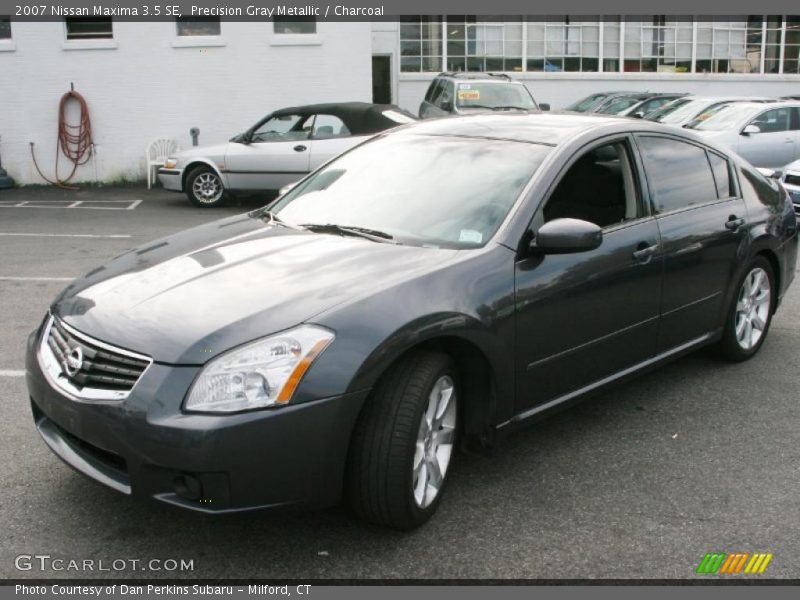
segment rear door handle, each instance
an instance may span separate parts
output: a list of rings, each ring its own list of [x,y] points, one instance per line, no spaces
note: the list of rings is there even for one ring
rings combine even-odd
[[[647,242],[641,242],[633,253],[633,257],[634,259],[643,263],[647,263],[656,252],[658,248],[658,244],[648,245],[647,246]]]
[[[307,146],[303,145],[297,145],[292,149],[297,152],[302,152],[306,150],[307,148]]]
[[[728,230],[735,231],[745,223],[745,220],[742,218],[738,218],[734,215],[731,215],[728,220],[725,224],[725,226]]]

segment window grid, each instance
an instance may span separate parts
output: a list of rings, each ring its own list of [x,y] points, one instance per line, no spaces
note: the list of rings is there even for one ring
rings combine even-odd
[[[594,17],[507,20],[463,16],[402,18],[400,25],[401,73],[431,73],[443,71],[576,72],[624,72],[800,74],[800,16],[783,16],[751,15],[742,20],[691,20],[662,16],[647,18]]]

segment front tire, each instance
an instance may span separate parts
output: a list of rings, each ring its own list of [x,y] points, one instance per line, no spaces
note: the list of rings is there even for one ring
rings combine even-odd
[[[407,530],[421,525],[433,515],[440,501],[454,450],[458,420],[458,405],[459,379],[453,362],[447,355],[433,352],[415,352],[402,359],[383,376],[368,400],[356,426],[351,444],[346,483],[349,502],[356,513],[366,520],[398,529]]]
[[[207,166],[200,166],[191,171],[186,180],[186,193],[189,200],[194,206],[202,208],[208,208],[220,206],[224,204],[226,199],[226,193],[220,176],[211,168]]]
[[[770,262],[762,256],[758,256],[748,266],[743,277],[739,281],[737,291],[733,298],[726,317],[722,338],[719,344],[719,349],[724,357],[732,361],[741,361],[749,359],[757,353],[766,338],[771,322],[776,295],[774,274]]]

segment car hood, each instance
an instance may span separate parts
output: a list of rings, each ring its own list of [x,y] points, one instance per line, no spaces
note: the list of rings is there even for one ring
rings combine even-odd
[[[791,163],[790,163],[783,168],[782,171],[786,172],[790,171],[795,172],[800,172],[800,160],[797,160]]]
[[[157,362],[173,364],[201,364],[234,346],[298,325],[326,310],[424,273],[456,256],[459,251],[378,243],[367,240],[291,229],[242,215],[194,228],[125,253],[68,286],[55,301],[50,310],[79,331],[106,343],[151,356]]]

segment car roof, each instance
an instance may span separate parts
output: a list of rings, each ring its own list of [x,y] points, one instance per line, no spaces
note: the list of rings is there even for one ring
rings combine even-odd
[[[673,133],[660,124],[613,115],[605,115],[564,112],[482,114],[427,120],[408,125],[397,131],[398,134],[411,134],[496,139],[556,146],[591,130],[605,130],[609,133],[632,131],[650,131],[666,133]],[[697,139],[692,133],[685,136]]]
[[[315,114],[327,114],[339,117],[345,124],[352,134],[365,134],[378,132],[398,125],[397,121],[387,118],[383,113],[390,110],[399,113],[416,120],[412,114],[392,104],[375,104],[363,102],[346,102],[342,103],[327,103],[289,107],[274,111],[268,116],[277,117],[291,115],[309,116]]]
[[[514,80],[508,75],[504,73],[484,72],[443,72],[436,76],[438,77],[451,78],[456,79],[471,80],[502,81],[514,83],[521,83],[521,82]]]

